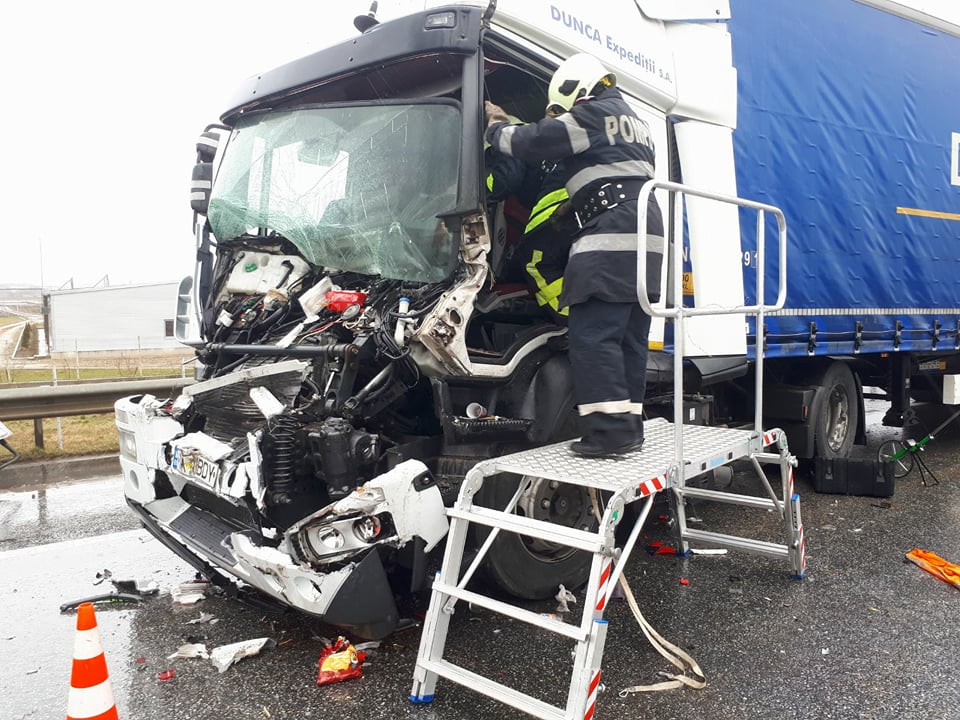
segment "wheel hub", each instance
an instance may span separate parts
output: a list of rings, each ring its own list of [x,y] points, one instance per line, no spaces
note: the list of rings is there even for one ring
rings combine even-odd
[[[828,444],[835,453],[839,451],[849,431],[850,415],[850,399],[843,387],[838,386],[833,388],[829,395],[826,434]]]
[[[518,511],[530,518],[566,527],[590,531],[595,525],[589,497],[585,488],[542,478],[533,478],[530,486],[521,496],[518,502]],[[557,559],[558,555],[566,556],[571,552],[570,548],[534,538],[526,537],[523,542],[534,553]]]

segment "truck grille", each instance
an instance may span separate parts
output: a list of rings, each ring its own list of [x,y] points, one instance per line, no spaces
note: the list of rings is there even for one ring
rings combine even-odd
[[[195,408],[206,417],[204,432],[225,442],[262,427],[265,421],[264,417],[248,394],[253,387],[265,387],[281,402],[290,406],[300,391],[307,365],[299,361],[285,361],[271,365],[248,368],[214,379],[195,384],[186,389],[184,393],[191,396]]]

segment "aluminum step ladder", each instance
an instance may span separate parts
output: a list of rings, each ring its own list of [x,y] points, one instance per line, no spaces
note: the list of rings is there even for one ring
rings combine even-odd
[[[684,316],[735,313],[755,315],[761,328],[763,313],[784,306],[786,285],[786,226],[782,213],[774,207],[659,181],[649,181],[639,193],[638,300],[649,315],[673,318],[675,344],[682,346],[674,352],[674,423],[659,419],[646,421],[643,451],[615,458],[587,459],[574,455],[566,442],[483,461],[468,471],[455,504],[448,512],[450,526],[443,563],[435,580],[419,648],[410,700],[419,704],[432,701],[439,677],[464,686],[543,720],[588,720],[594,716],[607,628],[603,614],[659,492],[672,493],[678,543],[685,553],[693,542],[752,552],[786,560],[794,577],[804,577],[805,548],[799,501],[793,485],[794,458],[789,452],[784,433],[778,429],[761,430],[763,352],[758,352],[755,362],[757,406],[752,430],[683,425],[682,392]],[[757,297],[763,299],[763,213],[774,213],[779,226],[780,287],[776,304],[725,308],[650,308],[644,286],[646,254],[646,197],[658,187],[676,194],[688,194],[757,210]],[[450,621],[458,602],[464,602],[576,641],[572,671],[565,706],[556,706],[458,665],[445,657]],[[514,533],[591,553],[592,561],[579,623],[568,623],[466,588],[499,532]],[[538,478],[582,487],[603,497],[604,511],[594,531],[568,527],[514,514],[521,497]],[[716,501],[780,514],[784,542],[778,543],[688,527],[684,500]],[[746,458],[751,462],[765,495],[744,495],[689,486],[687,482],[715,469]],[[473,503],[484,482],[516,481],[521,478],[516,491],[503,509],[491,509]],[[471,524],[491,529],[468,568],[462,568]],[[617,548],[615,531],[630,503],[641,503],[637,517],[623,546]],[[682,298],[680,253],[673,250],[673,297]],[[772,463],[778,464],[781,489],[777,495],[762,466]],[[682,228],[682,205],[678,200],[673,228]]]
[[[799,499],[793,491],[792,459],[779,429],[760,434],[751,431],[694,426],[682,427],[689,455],[682,468],[673,465],[673,424],[661,419],[646,421],[644,451],[618,458],[585,459],[572,454],[566,442],[481,462],[468,473],[457,500],[448,513],[451,523],[442,567],[434,583],[417,659],[411,701],[430,702],[440,676],[539,718],[554,720],[574,720],[591,717],[594,710],[607,625],[602,615],[636,543],[657,492],[676,492],[679,537],[685,551],[691,541],[787,559],[793,575],[801,578],[806,567]],[[450,620],[458,600],[518,620],[576,641],[576,647],[566,705],[557,707],[457,665],[444,658]],[[579,625],[569,623],[466,589],[498,532],[512,532],[592,553],[593,558]],[[606,511],[594,532],[565,527],[513,514],[519,498],[536,477],[604,492]],[[783,544],[688,528],[682,502],[684,496],[779,512],[787,540]],[[686,487],[685,481],[703,474],[703,468],[712,468],[745,458],[752,459],[769,497],[744,495]],[[473,500],[484,482],[498,482],[519,476],[524,480],[502,511],[474,505]],[[492,529],[470,566],[464,572],[463,559],[471,523]],[[624,545],[616,548],[615,531],[623,516],[626,504],[641,502],[641,510]],[[773,461],[781,467],[781,497],[776,496],[760,465]]]

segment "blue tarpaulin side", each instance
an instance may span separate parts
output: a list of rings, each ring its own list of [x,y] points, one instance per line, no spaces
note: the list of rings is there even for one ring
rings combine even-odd
[[[786,214],[789,232],[787,315],[766,317],[768,355],[808,354],[810,322],[816,323],[818,353],[858,350],[932,349],[936,321],[941,326],[937,350],[953,349],[960,315],[960,218],[933,217],[934,213],[960,215],[960,180],[953,177],[960,122],[960,39],[850,0],[732,0],[730,28],[739,88],[738,127],[733,135],[739,195],[779,206]],[[755,224],[744,218],[744,250],[754,245]],[[766,287],[776,288],[776,262],[768,262]],[[752,268],[746,267],[745,287],[753,288]]]

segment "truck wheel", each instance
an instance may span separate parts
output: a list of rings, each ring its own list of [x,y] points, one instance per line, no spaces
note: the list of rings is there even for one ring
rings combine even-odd
[[[503,591],[515,597],[525,599],[546,599],[556,595],[560,584],[571,590],[582,586],[588,579],[592,557],[589,553],[538,539],[501,531],[487,553],[484,569],[486,577]],[[586,488],[535,477],[530,488],[519,500],[516,513],[536,519],[588,531],[596,528],[596,523]],[[516,491],[519,482],[513,477],[488,481],[477,495],[478,504],[502,510]],[[479,540],[487,535],[485,530]]]
[[[846,363],[834,362],[828,368],[819,382],[811,410],[811,420],[814,430],[814,446],[815,456],[831,459],[847,457],[852,448],[859,419],[859,406],[857,385],[852,372]]]

